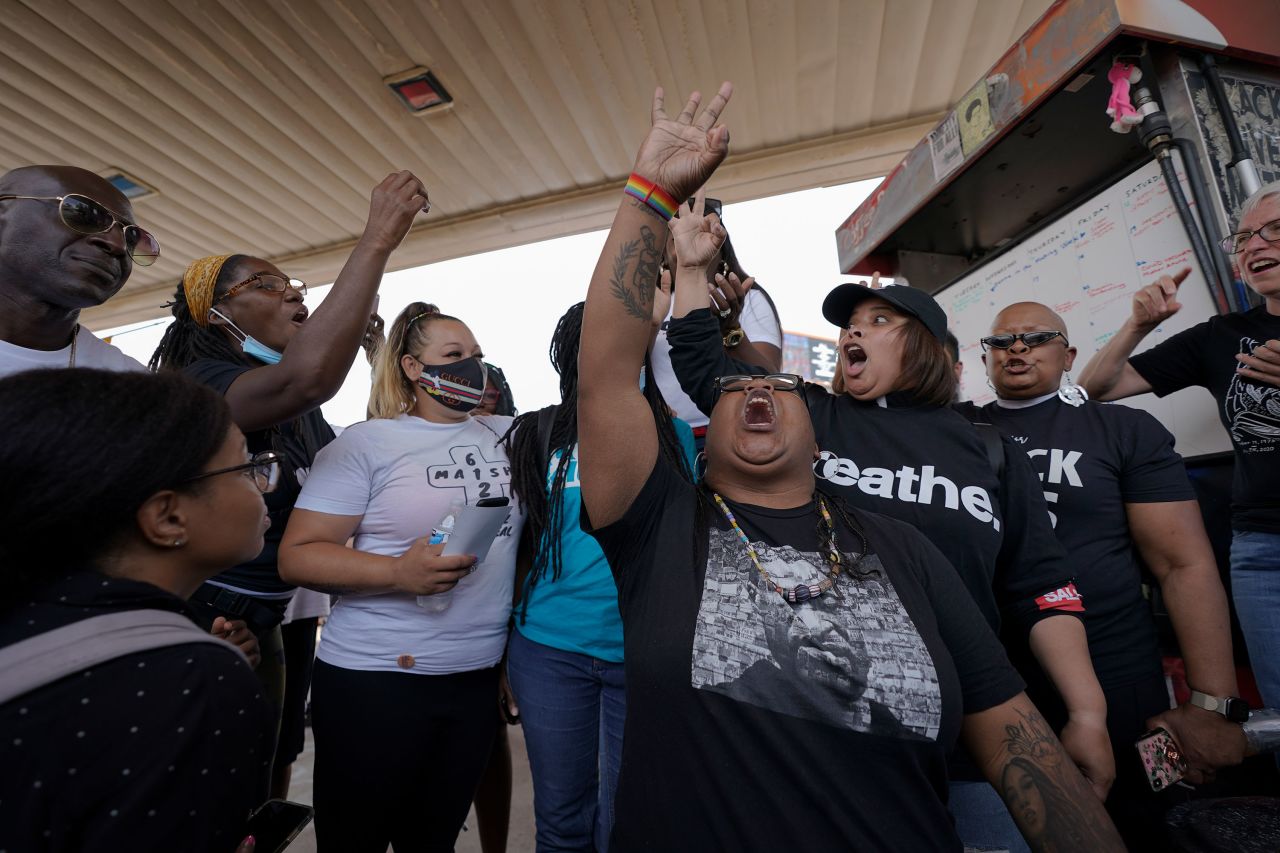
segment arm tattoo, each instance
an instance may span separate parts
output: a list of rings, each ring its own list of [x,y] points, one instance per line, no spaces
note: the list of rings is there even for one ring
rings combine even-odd
[[[654,293],[660,269],[662,247],[655,232],[649,226],[641,226],[641,241],[629,241],[624,243],[614,261],[610,283],[613,294],[623,305],[628,315],[649,323],[652,317]],[[631,285],[626,284],[628,267],[638,254],[639,259],[631,279]]]
[[[999,752],[1002,757],[998,790],[1032,850],[1042,853],[1065,853],[1069,851],[1123,851],[1124,847],[1101,804],[1066,756],[1048,724],[1037,711],[1018,708],[1018,723],[1005,725],[1005,737],[1001,740]]]

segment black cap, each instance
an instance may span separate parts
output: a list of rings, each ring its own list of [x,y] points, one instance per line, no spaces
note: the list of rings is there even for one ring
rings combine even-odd
[[[907,314],[920,320],[933,335],[944,342],[947,331],[947,317],[940,305],[928,294],[921,290],[906,286],[891,285],[876,289],[854,283],[846,283],[838,286],[828,293],[822,305],[823,316],[834,325],[844,327],[857,304],[870,297],[879,297]]]

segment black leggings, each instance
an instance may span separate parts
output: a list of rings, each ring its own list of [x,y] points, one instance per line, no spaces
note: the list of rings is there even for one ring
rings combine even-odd
[[[315,740],[314,803],[318,851],[385,853],[389,843],[396,853],[452,851],[489,757],[497,725],[497,668],[439,676],[344,669],[316,660],[312,685],[312,729]]]

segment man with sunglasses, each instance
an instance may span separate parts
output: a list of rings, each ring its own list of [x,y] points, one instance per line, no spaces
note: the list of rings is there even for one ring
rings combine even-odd
[[[1269,707],[1280,706],[1280,181],[1257,190],[1242,206],[1238,229],[1222,241],[1221,249],[1231,255],[1243,281],[1264,303],[1249,310],[1215,316],[1137,355],[1130,356],[1145,336],[1180,309],[1176,291],[1187,271],[1144,288],[1134,297],[1132,314],[1110,342],[1093,357],[1081,376],[1081,382],[1095,399],[1116,400],[1147,392],[1162,396],[1193,385],[1207,388],[1217,402],[1220,419],[1230,435],[1234,451],[1232,502],[1231,590],[1263,703]]]
[[[129,200],[106,180],[87,170],[69,166],[31,166],[14,169],[0,177],[0,376],[31,369],[80,366],[117,370],[143,370],[142,365],[79,326],[79,311],[104,303],[122,288],[136,263],[148,265],[159,256],[156,238],[136,224]]]
[[[1107,809],[1132,850],[1164,845],[1164,811],[1174,803],[1150,790],[1133,742],[1158,724],[1171,731],[1189,760],[1195,782],[1242,758],[1243,736],[1238,725],[1204,708],[1210,697],[1235,697],[1236,691],[1226,598],[1194,493],[1170,434],[1150,414],[1130,407],[1103,405],[1081,399],[1068,374],[1076,356],[1062,319],[1044,304],[1025,302],[1007,306],[994,318],[989,335],[981,339],[983,364],[998,400],[979,409],[962,403],[969,420],[991,422],[1026,451],[1041,479],[1055,534],[1077,567],[1076,586],[1088,607],[1083,616],[1092,663],[1106,698],[1106,724],[1116,762],[1116,780],[1106,800]],[[1154,575],[1183,651],[1189,684],[1204,697],[1170,712],[1155,623],[1143,594],[1140,559]],[[1015,659],[1028,683],[1028,693],[1055,728],[1065,724],[1066,714],[1035,662]]]

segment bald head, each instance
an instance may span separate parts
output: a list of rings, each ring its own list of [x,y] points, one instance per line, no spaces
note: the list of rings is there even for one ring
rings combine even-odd
[[[1066,324],[1060,316],[1046,305],[1034,302],[1020,302],[1009,305],[998,313],[991,326],[991,335],[1023,335],[1030,332],[1055,331],[1062,334],[1031,347],[1020,337],[1008,348],[989,347],[982,357],[991,385],[1001,399],[1031,399],[1052,393],[1060,387],[1063,373],[1071,369],[1077,351],[1068,345]]]
[[[1004,330],[1004,327],[1012,323],[1021,325],[1030,324],[1037,325],[1047,329],[1061,331],[1065,337],[1068,333],[1064,319],[1045,304],[1027,301],[1011,304],[1002,310],[993,321],[991,329],[993,333],[998,329]]]
[[[133,222],[131,203],[119,190],[104,178],[86,169],[64,165],[33,165],[14,168],[0,177],[0,195],[10,195],[59,196],[71,193],[86,195]]]

